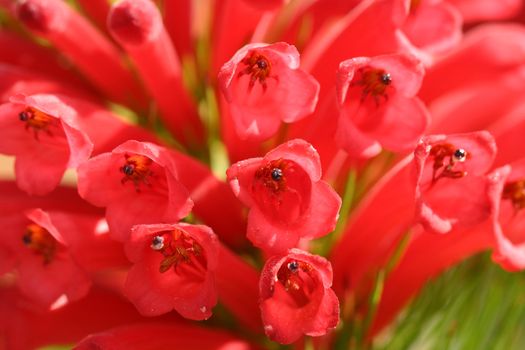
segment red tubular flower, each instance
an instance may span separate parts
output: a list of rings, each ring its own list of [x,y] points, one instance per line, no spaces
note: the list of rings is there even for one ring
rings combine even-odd
[[[131,304],[118,295],[111,293],[107,289],[94,286],[88,295],[82,299],[58,309],[47,312],[36,310],[13,288],[6,288],[3,284],[0,288],[0,334],[2,334],[2,345],[5,349],[28,350],[39,348],[51,344],[71,344],[79,341],[90,334],[103,331],[107,329],[131,323],[144,322],[144,318],[139,315]],[[168,320],[173,322],[173,316]]]
[[[168,312],[174,309],[184,317],[196,320],[208,319],[212,314],[211,310],[217,302],[217,293],[214,274],[217,264],[219,244],[216,236],[210,228],[200,225],[178,224],[157,224],[155,225],[139,225],[134,227],[129,241],[126,245],[126,252],[128,257],[134,264],[128,275],[125,286],[125,293],[143,316],[157,316]]]
[[[53,79],[75,84],[75,86],[88,88],[81,79],[77,75],[60,65],[51,49],[36,44],[26,40],[22,37],[5,29],[0,32],[0,47],[9,48],[0,51],[0,61],[3,64],[8,64],[22,68],[29,69],[34,72],[39,72],[39,74],[44,74],[48,77]]]
[[[130,140],[116,148],[110,153],[104,153],[91,159],[78,168],[78,187],[79,193],[84,199],[97,206],[106,207],[106,215],[112,237],[121,241],[125,241],[129,235],[131,227],[136,224],[143,224],[161,222],[176,222],[190,212],[193,202],[189,199],[187,190],[178,180],[175,166],[167,151],[160,146]]]
[[[354,58],[341,63],[338,72],[337,91],[338,101],[341,108],[337,136],[342,146],[353,157],[371,157],[376,155],[380,152],[382,147],[395,151],[404,151],[413,149],[429,123],[429,115],[425,107],[415,95],[419,89],[424,73],[421,63],[413,58],[402,55],[387,55],[370,58]]]
[[[165,323],[158,323],[154,324],[139,324],[124,326],[114,329],[107,330],[103,332],[89,336],[76,345],[74,349],[79,350],[106,349],[116,350],[139,349],[147,350],[166,349],[174,348],[172,349],[227,350],[245,350],[256,349],[256,347],[225,332],[203,328],[191,325],[176,325]]]
[[[436,277],[445,270],[465,259],[490,247],[494,243],[490,233],[490,221],[486,219],[483,223],[467,229],[460,229],[452,230],[448,235],[433,235],[421,230],[415,233],[404,254],[397,266],[389,275],[386,281],[372,329],[370,334],[376,334],[383,328],[388,325],[397,314],[419,291],[430,279]]]
[[[325,259],[297,249],[290,249],[287,254],[273,257],[267,261],[261,274],[260,287],[260,302],[261,314],[267,336],[271,339],[283,344],[288,344],[296,341],[304,334],[312,336],[319,336],[323,335],[336,326],[339,320],[339,301],[331,288],[332,280],[332,271],[330,263]]]
[[[79,129],[76,112],[54,95],[35,95],[27,97],[20,95],[11,98],[11,102],[0,106],[0,127],[3,131],[3,136],[0,140],[0,153],[16,156],[15,170],[17,185],[27,193],[41,195],[51,192],[59,183],[65,170],[69,168],[75,168],[87,159],[91,153],[93,145],[84,132]]]
[[[77,213],[87,214],[95,216],[104,213],[101,209],[92,206],[80,198],[76,189],[71,187],[57,187],[50,195],[42,197],[38,196],[29,196],[18,188],[14,181],[8,181],[0,180],[0,193],[2,193],[0,204],[0,212],[8,214],[25,210],[31,208],[44,207],[49,210],[58,211],[69,211]]]
[[[522,103],[523,86],[515,83],[516,79],[521,79],[524,75],[522,63],[525,58],[525,29],[521,26],[509,24],[493,24],[476,27],[467,33],[460,46],[427,70],[419,96],[427,103],[432,116],[432,124],[429,132],[450,133],[468,132],[474,130],[491,130],[491,124],[500,122],[502,118],[493,118],[506,113],[516,105]]]
[[[144,83],[157,103],[166,125],[179,141],[187,145],[194,145],[202,141],[203,133],[202,125],[198,116],[196,107],[183,86],[181,64],[172,42],[163,24],[160,12],[154,3],[149,0],[120,0],[112,6],[108,19],[108,25],[113,36],[125,49],[129,54],[136,66]]]
[[[490,213],[490,204],[485,193],[487,181],[483,175],[490,169],[496,154],[496,146],[493,137],[487,132],[476,132],[476,133],[452,135],[448,136],[440,135],[425,137],[415,150],[415,162],[417,177],[415,197],[416,201],[416,217],[427,230],[439,233],[445,233],[451,230],[453,226],[471,226],[487,218]]]
[[[276,133],[282,121],[291,123],[305,117],[313,112],[317,103],[319,85],[313,77],[299,68],[299,54],[294,46],[282,42],[273,44],[250,44],[243,47],[222,67],[218,77],[220,87],[227,101],[237,133],[241,138],[261,140],[268,139]]]
[[[483,20],[495,20],[508,18],[517,15],[523,5],[520,0],[506,0],[502,1],[486,0],[479,0],[475,1],[467,0],[446,0],[451,3],[458,9],[462,16],[464,21],[469,22],[477,22]]]
[[[517,271],[525,269],[525,236],[523,231],[523,227],[525,223],[525,193],[525,161],[522,160],[518,162],[498,169],[491,173],[493,184],[489,193],[490,198],[495,208],[492,220],[495,242],[494,252],[492,258],[505,269],[511,271]]]
[[[110,9],[110,5],[108,1],[104,0],[78,0],[79,5],[96,24],[100,29],[106,29],[107,16]]]
[[[195,20],[192,12],[199,9],[198,4],[191,0],[181,0],[176,2],[170,1],[164,3],[164,20],[166,28],[175,47],[178,54],[181,59],[185,55],[191,55],[194,49],[194,42],[195,38],[192,29],[192,20]]]
[[[442,0],[409,0],[411,1],[399,0],[404,4],[407,14],[400,28],[413,45],[429,54],[443,53],[450,49],[460,41],[462,33],[462,19],[461,15],[456,8],[446,1]]]
[[[381,179],[366,196],[348,219],[348,224],[338,244],[334,246],[330,259],[334,267],[334,288],[339,295],[345,295],[346,291],[350,289],[355,292],[368,282],[373,273],[385,265],[404,235],[414,224],[415,205],[414,194],[413,154],[401,161],[387,173]],[[381,220],[378,219],[377,213],[381,213]]]
[[[251,240],[253,244],[270,253],[281,253],[290,248],[295,247],[301,238],[311,239],[323,236],[334,229],[341,204],[341,200],[337,193],[325,182],[321,180],[321,166],[319,157],[315,149],[305,141],[297,139],[283,144],[266,154],[265,158],[254,158],[241,161],[231,166],[227,171],[228,180],[236,196],[245,204],[251,208],[248,219],[247,237]]]
[[[25,215],[16,214],[2,218],[2,226],[6,228],[3,235],[3,243],[14,256],[14,262],[17,273],[17,283],[22,293],[40,307],[51,308],[58,303],[62,305],[66,303],[80,299],[88,293],[91,282],[85,271],[81,268],[72,256],[69,247],[74,233],[58,229],[64,220],[47,213],[39,209],[29,210]]]
[[[232,251],[221,245],[219,251],[218,263],[216,273],[217,287],[220,300],[239,321],[244,326],[255,332],[262,332],[263,328],[262,326],[258,304],[259,292],[259,274],[257,270]]]
[[[212,33],[212,65],[211,70],[212,78],[214,78],[219,70],[226,60],[234,54],[238,48],[246,43],[246,39],[251,36],[258,23],[265,13],[263,6],[253,6],[256,1],[246,0],[225,0],[217,3],[215,9]],[[232,30],[235,23],[235,30]]]
[[[29,28],[48,40],[71,60],[88,78],[92,82],[106,94],[116,101],[133,105],[143,105],[139,102],[142,97],[138,85],[133,79],[132,75],[124,68],[118,51],[114,45],[91,25],[87,20],[62,1],[58,0],[25,0],[17,2],[16,13],[19,19]],[[97,63],[93,64],[95,58]]]

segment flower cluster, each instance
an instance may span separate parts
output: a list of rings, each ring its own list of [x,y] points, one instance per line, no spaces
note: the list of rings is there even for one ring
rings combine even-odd
[[[53,344],[76,344],[77,349],[147,349],[151,348],[236,349],[275,348],[273,342],[320,349],[370,343],[430,278],[473,254],[491,248],[494,262],[511,271],[525,269],[525,160],[524,156],[525,108],[521,78],[525,73],[525,31],[519,0],[362,0],[271,1],[241,0],[201,1],[105,0],[0,0],[0,150],[3,174],[0,180],[2,237],[0,241],[0,343],[11,349],[30,349]],[[347,333],[351,325],[360,325],[356,340]]]

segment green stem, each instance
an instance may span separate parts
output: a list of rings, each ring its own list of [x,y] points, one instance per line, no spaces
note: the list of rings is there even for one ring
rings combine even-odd
[[[210,167],[215,176],[216,176],[220,179],[225,179],[226,171],[229,166],[229,160],[226,149],[221,140],[220,134],[218,106],[214,90],[210,87],[206,87],[206,109],[208,132],[208,143]]]
[[[348,175],[343,196],[342,204],[340,212],[340,216],[335,229],[332,235],[331,234],[333,244],[336,241],[342,233],[346,226],[348,219],[349,213],[352,207],[354,200],[356,189],[357,170],[353,168],[349,171]]]
[[[387,276],[389,275],[391,271],[395,268],[401,259],[406,250],[407,247],[410,241],[411,235],[411,231],[410,229],[408,230],[403,235],[403,236],[396,247],[396,248],[390,258],[385,267],[385,269]]]
[[[385,280],[387,275],[385,270],[383,268],[377,273],[373,289],[369,299],[369,308],[363,323],[363,326],[361,330],[358,335],[357,343],[363,347],[366,336],[371,325],[375,317],[382,296],[384,285]]]

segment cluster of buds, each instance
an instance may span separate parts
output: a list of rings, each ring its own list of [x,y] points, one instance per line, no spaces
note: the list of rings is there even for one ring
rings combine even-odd
[[[519,0],[416,0],[285,1],[229,0],[214,1],[94,0],[51,0],[0,0],[0,165],[0,221],[3,227],[0,243],[0,347],[23,350],[56,344],[76,345],[76,349],[255,349],[289,344],[320,349],[371,343],[428,280],[473,254],[491,248],[494,262],[511,271],[525,269],[525,160],[524,156],[525,106],[520,76],[525,76],[525,35]],[[347,325],[359,324],[361,334],[352,340]],[[383,286],[380,297],[370,302],[379,282]],[[507,19],[509,23],[484,23]]]

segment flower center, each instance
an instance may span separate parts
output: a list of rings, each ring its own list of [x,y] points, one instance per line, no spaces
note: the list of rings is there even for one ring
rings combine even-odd
[[[263,167],[258,169],[255,174],[255,179],[263,184],[266,188],[266,189],[275,194],[286,190],[287,186],[287,180],[283,172],[285,170],[291,165],[288,161],[281,159],[271,161]]]
[[[365,67],[358,69],[355,76],[351,83],[351,86],[358,86],[362,88],[361,102],[365,100],[368,95],[372,96],[376,105],[380,105],[380,98],[383,97],[385,101],[388,100],[387,90],[392,83],[392,78],[390,74],[384,70],[370,67]]]
[[[150,168],[153,162],[150,158],[140,155],[131,155],[125,154],[125,164],[119,169],[125,176],[121,179],[121,183],[124,184],[128,181],[132,181],[134,185],[137,192],[140,192],[140,185],[143,184],[150,187],[151,185],[149,178],[154,175]]]
[[[27,226],[25,231],[22,237],[22,240],[25,246],[37,254],[42,256],[44,261],[44,265],[49,264],[52,260],[56,253],[57,247],[57,242],[53,236],[45,229],[39,225],[35,224],[31,224]]]
[[[249,88],[250,92],[254,85],[258,80],[265,92],[267,88],[267,78],[273,78],[277,80],[277,77],[273,76],[270,76],[271,72],[271,63],[264,55],[260,54],[255,51],[250,51],[247,55],[241,62],[246,66],[243,70],[239,72],[238,77],[245,75],[250,75]]]
[[[28,130],[31,128],[34,132],[35,139],[39,140],[39,132],[44,132],[50,136],[53,136],[49,128],[53,123],[55,118],[52,117],[45,113],[31,107],[28,107],[18,114],[19,120],[25,124],[25,129]]]
[[[150,246],[152,250],[156,251],[164,256],[159,267],[159,273],[164,273],[172,267],[176,273],[181,263],[193,266],[198,270],[204,270],[206,265],[206,260],[203,251],[202,246],[192,238],[189,234],[182,230],[174,229],[175,230],[159,232],[152,238]]]
[[[465,162],[465,161],[472,156],[465,150],[461,148],[457,148],[453,145],[448,143],[433,145],[430,151],[430,155],[434,160],[433,166],[432,183],[433,184],[441,178],[450,178],[454,179],[461,178],[467,175],[467,171],[456,169],[456,164]]]
[[[259,206],[267,216],[284,224],[289,224],[293,223],[301,217],[307,209],[310,203],[311,181],[307,173],[296,163],[290,160],[280,159],[270,161],[258,169],[255,173],[252,185],[252,190],[253,196]]]
[[[280,268],[277,274],[277,279],[281,284],[290,297],[291,297],[298,307],[306,306],[310,302],[311,296],[315,289],[316,283],[311,274],[313,270],[313,267],[307,263],[291,259],[288,259]]]
[[[515,210],[519,210],[525,208],[525,179],[507,183],[504,187],[502,195],[502,199],[510,199]]]

